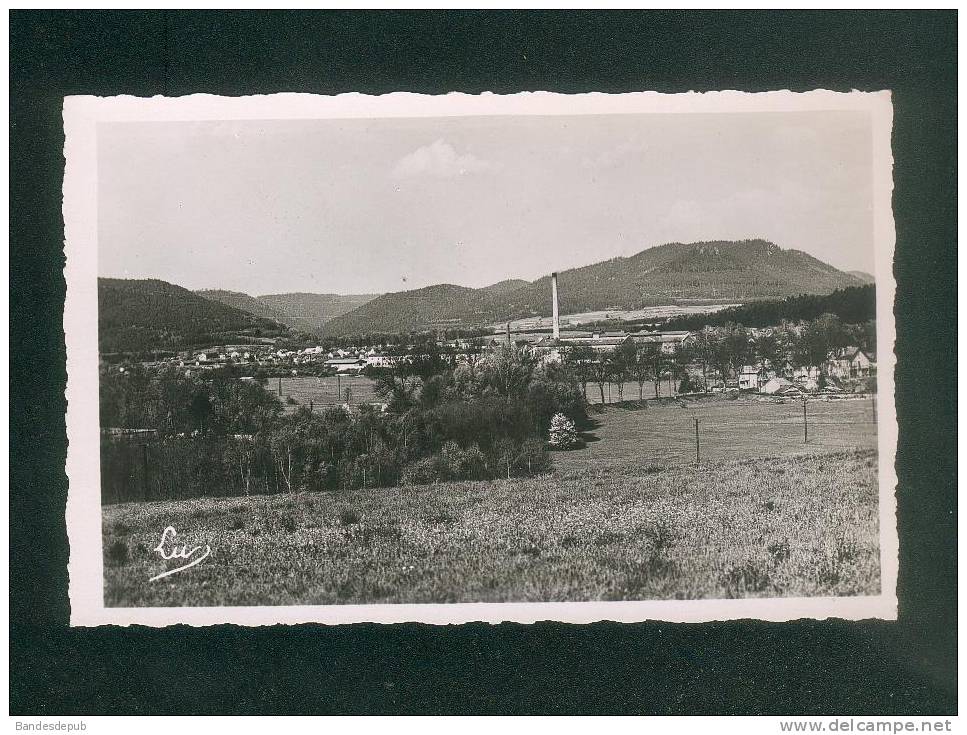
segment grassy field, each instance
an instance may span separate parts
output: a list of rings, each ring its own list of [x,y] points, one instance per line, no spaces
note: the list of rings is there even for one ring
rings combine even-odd
[[[299,405],[310,406],[310,400],[315,407],[334,405],[346,403],[345,389],[349,387],[352,393],[351,400],[353,404],[378,400],[375,394],[373,381],[364,376],[314,377],[310,376],[288,377],[281,378],[283,402],[290,396],[298,405],[287,404],[287,410],[295,410]],[[276,377],[268,380],[267,387],[272,392],[277,392],[279,381]]]
[[[829,404],[828,411],[848,411],[825,423],[817,403],[817,444],[798,448],[776,446],[778,431],[796,435],[792,406],[722,402],[685,410],[675,404],[636,411],[608,408],[600,417],[590,463],[585,450],[555,454],[556,472],[527,480],[457,483],[330,494],[318,493],[117,505],[104,507],[106,602],[109,606],[231,605],[507,601],[612,600],[876,594],[879,583],[876,456],[870,428],[857,429],[861,407],[847,402]],[[178,542],[211,545],[212,556],[192,569],[149,584],[148,578],[166,569],[153,550],[167,524],[179,530]],[[746,426],[722,427],[708,451],[733,457],[695,464],[684,462],[691,415],[700,415],[710,428],[748,409]],[[680,438],[683,446],[677,456],[668,446]],[[763,453],[791,455],[754,460]]]
[[[870,398],[810,401],[807,406],[808,443],[804,442],[802,402],[789,400],[783,403],[751,397],[742,397],[735,400],[713,397],[693,399],[681,398],[645,402],[645,409],[633,405],[592,408],[591,416],[594,427],[584,435],[588,446],[583,450],[555,454],[555,465],[562,470],[627,467],[646,468],[652,465],[693,463],[695,459],[695,418],[699,419],[699,440],[701,461],[767,457],[789,457],[813,453],[876,447],[876,429]]]

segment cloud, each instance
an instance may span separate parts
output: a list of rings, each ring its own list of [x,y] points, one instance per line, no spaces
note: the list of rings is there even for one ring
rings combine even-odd
[[[402,157],[393,168],[393,176],[397,178],[408,178],[422,176],[429,176],[439,178],[450,178],[467,174],[491,170],[496,166],[469,153],[461,155],[448,143],[440,139],[429,145],[424,146]]]

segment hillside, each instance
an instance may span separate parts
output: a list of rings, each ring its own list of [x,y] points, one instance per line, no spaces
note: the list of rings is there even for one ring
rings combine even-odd
[[[269,304],[262,301],[245,293],[215,289],[195,290],[196,294],[210,300],[216,301],[257,316],[284,323],[283,316],[280,312]]]
[[[327,336],[340,336],[370,332],[400,333],[467,324],[483,324],[500,318],[505,311],[504,303],[500,296],[492,294],[485,289],[475,289],[448,284],[440,284],[416,290],[383,295],[346,314],[336,317],[325,325],[324,331]]]
[[[494,284],[484,287],[480,290],[499,295],[502,294],[508,294],[530,285],[530,282],[520,279],[506,279]]]
[[[617,258],[558,273],[561,314],[612,309],[629,310],[690,300],[752,301],[762,299],[777,299],[804,294],[823,295],[838,289],[861,285],[862,281],[798,250],[785,250],[764,240],[706,242],[689,244],[673,243],[651,248],[629,257]],[[391,332],[418,329],[438,319],[453,325],[471,326],[499,320],[551,314],[549,275],[533,282],[503,281],[482,289],[442,286],[385,295],[330,322],[324,330],[327,335],[344,335],[368,332]]]
[[[652,248],[626,258],[618,258],[559,273],[560,304],[562,313],[589,311],[612,308],[631,309],[670,303],[675,300],[698,299],[741,301],[809,294],[827,294],[838,288],[861,285],[859,280],[801,251],[780,249],[777,245],[760,240],[734,242],[722,241],[687,244],[673,243]],[[549,310],[550,277],[547,276],[508,296],[508,307],[513,311],[542,313]]]
[[[741,324],[747,327],[763,327],[776,325],[785,320],[795,322],[814,319],[823,314],[829,313],[837,316],[845,323],[856,324],[876,319],[876,292],[873,283],[838,290],[826,295],[801,295],[778,300],[762,300],[708,314],[689,315],[671,318],[665,322],[664,328],[672,330],[699,330],[706,326],[720,326],[730,322]]]
[[[135,280],[98,278],[98,298],[99,348],[102,353],[181,349],[195,345],[234,341],[251,341],[258,337],[278,336],[287,332],[285,326],[216,301],[210,300],[178,286],[159,280]]]
[[[874,276],[864,271],[852,270],[847,273],[862,282],[868,284],[872,284],[876,282]]]
[[[254,297],[263,307],[277,314],[277,319],[291,328],[310,333],[321,334],[323,325],[332,319],[355,309],[376,298],[378,294],[348,294],[283,293]]]

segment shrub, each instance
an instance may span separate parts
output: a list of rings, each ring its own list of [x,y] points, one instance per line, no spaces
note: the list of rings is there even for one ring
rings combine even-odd
[[[342,466],[340,485],[343,489],[354,489],[380,487],[395,485],[399,478],[399,468],[396,457],[384,447],[372,452],[361,454],[353,458],[345,460]]]
[[[439,456],[434,455],[417,461],[405,467],[402,473],[402,479],[405,484],[417,485],[428,484],[444,480],[445,470],[443,462]]]
[[[548,471],[551,467],[551,461],[543,442],[536,439],[528,439],[521,446],[514,464],[515,474],[535,475]]]
[[[694,381],[690,375],[686,372],[679,383],[678,392],[681,393],[690,393],[699,392],[700,388],[696,381]]]
[[[561,413],[557,413],[552,417],[549,432],[549,445],[558,449],[570,449],[579,445],[579,439],[574,422]]]
[[[466,480],[481,479],[486,476],[486,457],[476,444],[472,445],[466,449],[461,449],[454,441],[449,441],[444,444],[440,454],[440,460],[445,478],[451,480]]]

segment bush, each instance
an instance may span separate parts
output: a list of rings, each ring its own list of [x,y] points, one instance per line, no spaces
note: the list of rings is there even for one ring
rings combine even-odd
[[[404,467],[402,474],[402,479],[405,484],[416,485],[431,484],[435,482],[439,482],[445,479],[445,467],[440,457],[436,455],[424,458]]]
[[[340,486],[344,489],[354,489],[390,486],[395,485],[399,478],[399,468],[395,458],[389,451],[384,448],[373,452],[361,454],[353,458],[345,460],[342,468]]]
[[[578,446],[580,442],[574,422],[561,413],[557,413],[552,417],[549,432],[549,445],[558,449],[570,449]]]
[[[551,467],[551,461],[543,441],[536,439],[527,439],[520,448],[513,467],[518,471],[514,474],[525,475],[535,475],[549,471]]]
[[[464,480],[481,479],[486,476],[486,457],[477,445],[472,445],[465,450],[460,448],[455,442],[449,441],[444,444],[440,457],[446,479],[453,480]]]
[[[686,371],[679,384],[678,391],[680,393],[690,393],[699,392],[700,387]]]

